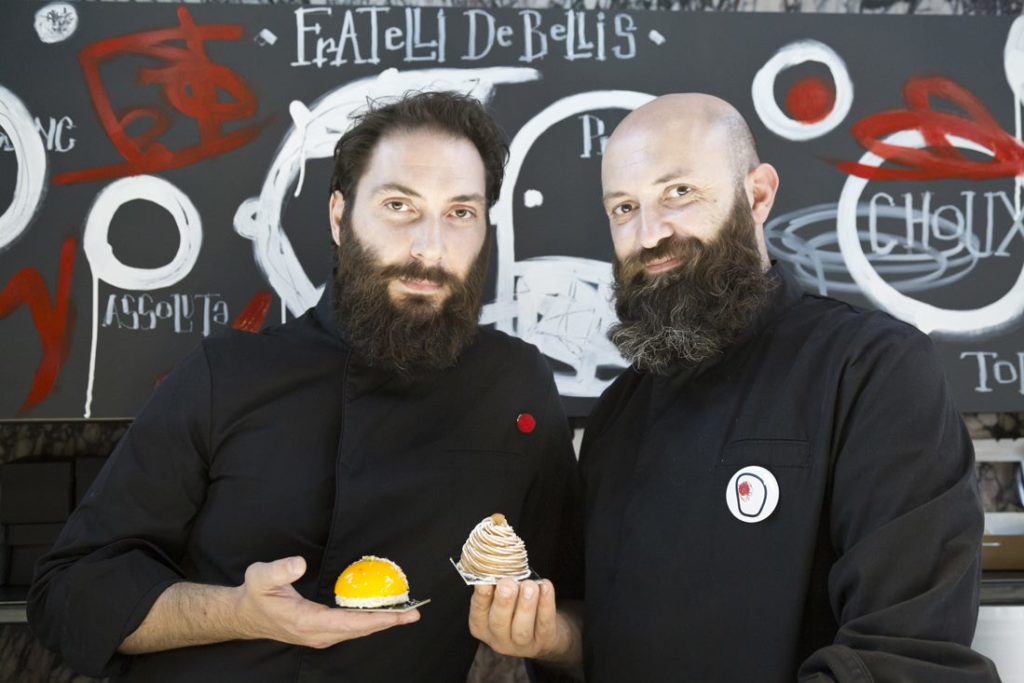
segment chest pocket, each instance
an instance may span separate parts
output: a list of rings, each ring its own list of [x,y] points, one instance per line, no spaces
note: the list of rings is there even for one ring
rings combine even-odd
[[[502,473],[512,474],[522,471],[526,464],[525,459],[522,454],[511,451],[504,451],[489,449],[463,448],[459,449],[446,449],[431,455],[428,464],[435,467],[446,468],[492,471]]]
[[[486,515],[501,512],[513,518],[518,518],[533,473],[529,458],[523,454],[509,451],[481,449],[446,449],[433,454],[422,465],[426,480],[433,481],[432,493],[448,507],[461,510],[458,516],[464,524],[470,521],[474,524]],[[469,529],[465,529],[460,533],[465,534]]]
[[[715,465],[715,469],[724,467],[733,468],[754,465],[761,466],[771,470],[777,468],[806,468],[810,466],[810,448],[807,440],[787,439],[742,439],[731,442],[725,446],[719,459]]]

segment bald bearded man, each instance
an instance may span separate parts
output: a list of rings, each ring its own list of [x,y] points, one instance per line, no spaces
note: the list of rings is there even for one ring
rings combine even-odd
[[[627,116],[609,140],[602,166],[603,197],[615,250],[615,303],[619,319],[610,337],[632,365],[602,396],[587,425],[581,458],[585,495],[585,619],[557,602],[551,585],[503,582],[494,590],[478,587],[471,611],[471,631],[497,650],[570,666],[583,660],[587,681],[908,681],[932,683],[999,680],[991,662],[970,649],[977,616],[982,522],[971,442],[952,401],[928,336],[888,315],[802,292],[791,276],[769,260],[763,232],[780,184],[775,168],[759,161],[749,126],[730,104],[708,95],[684,94],[661,97]]]

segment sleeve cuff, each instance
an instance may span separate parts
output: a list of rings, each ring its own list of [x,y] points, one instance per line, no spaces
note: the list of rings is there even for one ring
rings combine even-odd
[[[168,586],[182,580],[182,576],[159,551],[150,552],[138,547],[127,551],[111,547],[109,556],[82,563],[74,568],[70,579],[71,587],[65,607],[62,640],[66,645],[63,655],[69,666],[83,674],[106,676],[123,672],[130,660],[117,652],[124,639],[138,628],[158,598]]]

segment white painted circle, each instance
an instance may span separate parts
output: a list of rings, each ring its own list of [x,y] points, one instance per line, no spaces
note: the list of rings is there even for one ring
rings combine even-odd
[[[779,499],[779,488],[776,478],[766,469],[759,466],[748,466],[737,471],[730,480],[726,492],[726,500],[729,511],[737,519],[746,523],[754,523],[762,521],[771,515],[776,509]]]
[[[38,209],[44,193],[47,164],[46,152],[41,136],[37,133],[32,115],[18,97],[0,85],[0,125],[12,145],[17,165],[16,181],[11,203],[0,217],[0,250],[4,249],[22,234],[31,221]]]
[[[850,175],[845,181],[837,207],[837,233],[839,245],[847,270],[861,291],[875,306],[929,334],[934,332],[961,338],[977,337],[996,332],[1016,322],[1024,313],[1024,267],[1011,288],[998,300],[975,309],[944,309],[914,299],[900,292],[882,278],[869,261],[861,244],[856,223],[857,208],[868,179]],[[907,130],[895,133],[881,140],[885,144],[914,148],[925,148],[924,138],[918,130]],[[949,143],[961,149],[969,149],[991,155],[991,151],[969,140],[949,135]],[[869,151],[858,161],[863,166],[880,167],[885,160]]]
[[[183,192],[166,180],[153,176],[144,175],[124,178],[111,183],[98,195],[88,216],[83,239],[83,248],[89,261],[94,277],[114,286],[128,290],[151,290],[174,285],[189,273],[197,260],[202,241],[201,221],[197,209]],[[108,240],[109,228],[115,213],[122,205],[133,200],[146,200],[161,206],[172,216],[180,237],[178,251],[170,262],[163,266],[151,269],[131,267],[118,260]]]
[[[813,40],[802,40],[784,46],[758,71],[753,80],[751,89],[754,108],[766,127],[781,137],[795,141],[804,141],[819,137],[833,130],[844,120],[851,108],[854,94],[852,81],[844,62],[834,50],[823,43]],[[779,107],[774,94],[775,80],[782,71],[806,62],[822,63],[829,71],[835,87],[835,100],[832,111],[823,120],[813,123],[806,123],[792,118]]]
[[[44,43],[51,44],[64,41],[74,34],[78,26],[78,17],[77,10],[70,4],[66,2],[56,2],[45,6],[36,12],[34,19],[34,27],[40,40]]]

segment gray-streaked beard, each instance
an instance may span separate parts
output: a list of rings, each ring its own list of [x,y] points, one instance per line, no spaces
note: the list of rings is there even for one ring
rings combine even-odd
[[[680,364],[695,365],[719,355],[747,331],[766,302],[771,288],[771,279],[764,271],[755,236],[755,224],[742,187],[737,193],[728,217],[714,240],[706,245],[695,238],[679,239],[671,238],[622,262],[617,259],[613,265],[615,306],[620,322],[612,327],[608,336],[624,357],[640,369],[664,376]],[[649,275],[644,268],[644,263],[667,256],[676,256],[682,264],[665,273]]]
[[[383,266],[359,240],[351,229],[350,218],[345,216],[340,233],[340,244],[335,248],[334,293],[336,314],[355,353],[368,365],[388,371],[405,378],[454,366],[460,354],[476,339],[482,302],[484,280],[490,255],[490,234],[464,280],[440,268],[427,268],[415,261],[400,265]],[[448,287],[450,293],[440,306],[426,296],[405,295],[399,303],[393,301],[388,291],[390,280],[402,276],[430,280]]]

